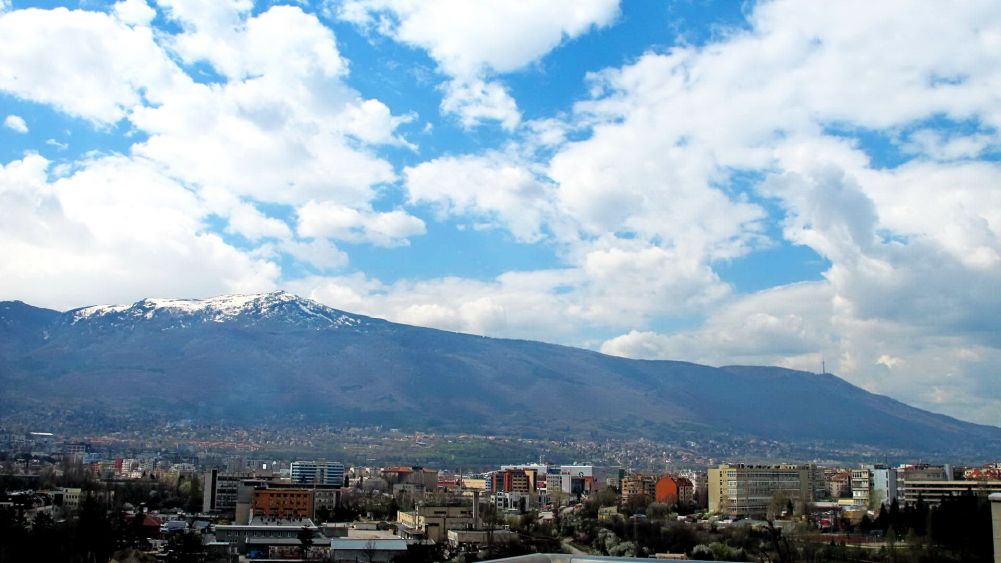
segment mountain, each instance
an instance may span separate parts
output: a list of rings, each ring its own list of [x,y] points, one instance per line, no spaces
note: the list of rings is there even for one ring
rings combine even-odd
[[[911,407],[886,397],[869,393],[827,373],[821,375],[772,367],[711,367],[686,362],[629,360],[580,349],[528,341],[489,338],[404,325],[336,310],[290,294],[282,293],[228,296],[203,300],[145,299],[131,305],[92,306],[59,313],[18,302],[0,302],[0,412],[9,416],[45,405],[71,410],[85,404],[94,412],[127,408],[206,420],[248,421],[299,417],[333,423],[394,426],[413,429],[545,436],[634,437],[699,440],[726,437],[866,447],[922,453],[999,451],[1001,428],[973,424]]]

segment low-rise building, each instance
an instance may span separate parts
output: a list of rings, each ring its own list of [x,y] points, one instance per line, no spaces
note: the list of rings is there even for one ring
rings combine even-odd
[[[498,544],[504,544],[514,542],[518,537],[517,533],[507,529],[498,529],[494,530],[449,530],[447,536],[447,540],[451,548],[467,551],[476,550],[485,545]]]
[[[986,496],[995,493],[1001,493],[1001,480],[941,480],[915,481],[911,480],[908,485],[902,500],[908,504],[916,504],[919,499],[931,506],[935,506],[941,503],[943,499],[968,494],[982,495]]]
[[[367,563],[387,563],[406,553],[407,549],[407,541],[401,538],[335,538],[330,540],[330,558],[335,563],[356,563],[360,561]]]
[[[448,530],[457,529],[468,529],[475,526],[475,515],[471,504],[464,505],[438,506],[417,506],[413,511],[401,511],[397,513],[397,522],[398,532],[403,538],[428,539],[437,542],[446,540]]]

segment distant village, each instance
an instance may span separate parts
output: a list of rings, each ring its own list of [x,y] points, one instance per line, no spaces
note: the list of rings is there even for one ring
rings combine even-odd
[[[7,540],[16,525],[29,535],[45,527],[101,516],[111,521],[106,555],[168,561],[311,560],[346,562],[477,560],[535,552],[685,559],[741,560],[755,555],[755,544],[769,557],[782,556],[781,537],[790,551],[840,549],[842,556],[858,552],[873,561],[892,550],[948,548],[934,543],[948,515],[948,525],[984,526],[982,513],[991,493],[1001,493],[1001,463],[973,466],[917,463],[834,466],[811,463],[725,463],[665,471],[596,464],[514,463],[473,470],[412,465],[350,466],[335,459],[259,459],[252,455],[202,456],[172,452],[144,452],[128,456],[106,452],[89,443],[62,440],[50,433],[36,432],[7,439],[0,476],[0,507]],[[0,546],[0,561],[17,560],[5,556],[20,547]]]

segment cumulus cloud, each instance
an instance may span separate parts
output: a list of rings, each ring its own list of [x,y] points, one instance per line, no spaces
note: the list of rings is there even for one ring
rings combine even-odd
[[[396,180],[392,164],[375,154],[378,145],[410,146],[395,130],[411,117],[394,115],[381,101],[364,98],[345,84],[347,67],[332,32],[298,7],[276,6],[252,15],[250,3],[162,0],[155,9],[141,0],[124,0],[107,11],[25,9],[0,14],[0,32],[10,43],[0,54],[0,91],[52,107],[105,129],[123,122],[137,134],[128,154],[94,157],[45,170],[61,178],[41,191],[51,194],[42,207],[60,210],[50,220],[69,229],[66,235],[28,241],[12,220],[5,223],[4,255],[25,272],[38,268],[27,263],[31,254],[82,267],[85,260],[95,273],[105,266],[121,278],[82,298],[95,287],[74,267],[49,269],[48,287],[78,288],[58,295],[14,293],[44,305],[78,305],[95,299],[124,300],[143,295],[199,295],[275,287],[281,275],[278,257],[283,254],[326,273],[347,265],[347,255],[323,235],[298,235],[282,216],[266,209],[295,209],[315,200],[335,204],[373,223],[350,231],[350,241],[383,245],[406,245],[405,237],[424,232],[423,222],[401,211],[382,214],[371,211],[377,185]],[[224,233],[242,236],[251,247],[235,249],[206,226],[221,218]],[[219,266],[204,269],[205,275],[179,279],[169,271],[197,270],[187,261],[199,258]],[[148,260],[134,259],[142,246],[166,261],[167,275],[159,276]],[[178,23],[180,32],[150,29],[158,10]],[[34,278],[11,276],[8,286],[42,287]],[[128,232],[131,242],[116,239],[108,228]],[[87,209],[104,222],[92,222],[80,209]],[[7,196],[28,197],[11,187]],[[95,244],[81,250],[75,247],[90,239]],[[18,161],[8,166],[21,170],[29,165]],[[151,203],[138,210],[144,197]]]
[[[410,203],[430,203],[440,216],[471,218],[484,224],[507,229],[521,242],[534,242],[543,238],[546,222],[552,220],[554,191],[552,184],[532,171],[528,164],[498,153],[490,153],[480,156],[444,157],[430,160],[405,169],[403,174]]]
[[[298,209],[298,233],[305,237],[324,237],[353,242],[367,241],[377,245],[387,247],[409,245],[409,237],[424,234],[425,226],[423,221],[401,210],[381,212],[351,208],[329,201],[318,202],[310,201]]]
[[[123,0],[114,4],[112,9],[115,16],[122,22],[129,25],[149,25],[156,15],[156,11],[144,0]]]
[[[280,272],[276,263],[255,258],[225,243],[218,235],[207,232],[202,221],[207,213],[193,193],[162,176],[150,164],[119,157],[108,157],[86,162],[69,176],[49,180],[49,162],[37,154],[0,166],[0,245],[6,258],[0,266],[0,293],[36,303],[65,308],[98,302],[119,302],[151,295],[202,296],[245,291],[261,291],[275,288]]]
[[[27,133],[29,129],[24,119],[17,115],[11,114],[6,116],[4,122],[4,126],[18,133]]]
[[[5,47],[0,54],[0,89],[26,99],[53,105],[62,111],[103,125],[115,123],[125,117],[129,111],[147,102],[162,103],[161,94],[188,80],[157,44],[150,29],[142,26],[130,27],[103,13],[58,8],[51,10],[27,9],[0,14],[0,33],[5,39]]]
[[[539,2],[500,2],[449,0],[438,2],[412,2],[405,0],[348,0],[338,5],[337,14],[340,18],[379,32],[401,42],[425,49],[438,65],[440,71],[451,78],[443,86],[442,111],[457,116],[466,127],[486,121],[494,121],[511,130],[522,119],[515,101],[500,82],[490,78],[491,74],[512,72],[535,62],[565,41],[579,36],[594,28],[610,25],[618,14],[618,0],[603,0]]]

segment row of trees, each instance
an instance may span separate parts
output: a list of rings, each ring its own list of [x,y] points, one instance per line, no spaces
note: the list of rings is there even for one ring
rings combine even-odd
[[[610,501],[611,496],[598,493],[577,510],[557,520],[556,534],[603,555],[646,557],[659,552],[686,553],[689,557],[716,560],[811,561],[900,561],[988,562],[992,560],[993,549],[990,504],[986,497],[969,494],[946,498],[938,507],[931,507],[922,501],[910,506],[901,507],[895,502],[883,508],[875,519],[866,518],[852,530],[858,535],[880,530],[886,545],[881,549],[852,548],[845,545],[848,537],[833,542],[830,535],[823,536],[803,519],[781,531],[771,526],[744,526],[704,530],[677,520],[671,508],[649,504],[643,518],[597,520],[598,508]],[[777,504],[777,511],[800,515],[809,511],[785,501]]]

